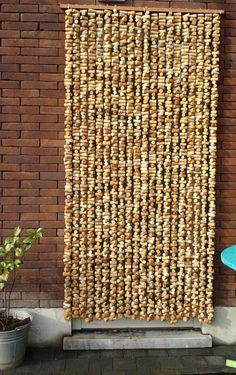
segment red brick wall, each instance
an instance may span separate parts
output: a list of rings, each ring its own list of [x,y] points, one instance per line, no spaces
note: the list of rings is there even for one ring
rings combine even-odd
[[[57,307],[62,305],[63,293],[62,263],[63,245],[63,214],[64,192],[63,153],[63,117],[64,23],[64,12],[60,10],[57,0],[0,0],[1,8],[0,18],[1,24],[0,35],[2,39],[0,49],[1,62],[0,69],[2,79],[0,83],[1,97],[1,175],[0,183],[1,193],[1,236],[7,236],[15,225],[26,227],[45,227],[45,236],[26,258],[24,269],[18,274],[19,282],[16,286],[14,295],[16,307]],[[222,28],[220,98],[218,137],[218,167],[216,265],[216,284],[215,299],[217,305],[236,305],[236,282],[235,273],[224,267],[219,260],[219,251],[228,245],[236,243],[236,0],[204,0],[200,2],[162,1],[128,0],[126,4],[140,6],[222,8],[228,11],[223,15]],[[94,0],[83,0],[87,4],[93,4]],[[70,0],[70,3],[81,3],[81,1]]]

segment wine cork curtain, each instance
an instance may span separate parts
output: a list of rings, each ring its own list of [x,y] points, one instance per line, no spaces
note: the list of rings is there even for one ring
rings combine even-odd
[[[196,316],[200,321],[211,322],[213,315],[213,275],[215,199],[217,97],[219,26],[219,14],[193,14],[173,12],[68,9],[66,13],[65,126],[65,160],[66,180],[64,277],[65,281],[65,294],[64,307],[66,319],[82,318],[89,322],[94,319],[107,321],[119,318],[158,319],[174,322]]]

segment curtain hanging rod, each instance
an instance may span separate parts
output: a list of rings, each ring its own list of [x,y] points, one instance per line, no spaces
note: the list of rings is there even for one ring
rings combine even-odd
[[[166,8],[144,7],[131,7],[111,5],[86,5],[74,4],[70,4],[62,3],[64,4],[60,4],[60,8],[65,9],[71,8],[76,9],[81,9],[108,10],[113,10],[115,9],[119,11],[121,10],[128,11],[139,11],[160,12],[181,13],[195,13],[214,14],[224,14],[224,10],[214,9],[196,9],[190,8],[192,9],[185,8],[187,9],[181,8]]]

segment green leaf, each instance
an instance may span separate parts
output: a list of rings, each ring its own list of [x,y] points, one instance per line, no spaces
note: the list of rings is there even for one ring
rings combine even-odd
[[[24,252],[22,248],[16,248],[15,250],[15,254],[18,258],[19,257],[23,256]]]
[[[20,227],[16,227],[15,229],[14,227],[13,234],[16,238],[17,237],[19,236],[21,232],[21,228]]]

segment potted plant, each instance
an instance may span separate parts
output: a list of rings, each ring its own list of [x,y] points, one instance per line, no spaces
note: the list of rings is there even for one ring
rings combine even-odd
[[[23,237],[22,235],[22,231],[20,227],[16,227],[13,231],[12,236],[6,238],[3,245],[0,248],[0,290],[3,296],[3,307],[0,311],[0,369],[4,369],[13,368],[19,365],[23,361],[27,344],[28,332],[32,319],[32,318],[28,313],[20,311],[15,311],[11,310],[11,296],[16,280],[16,272],[23,262],[23,256],[31,247],[34,241],[42,237],[43,233],[41,228],[37,229],[26,229],[27,236]]]

